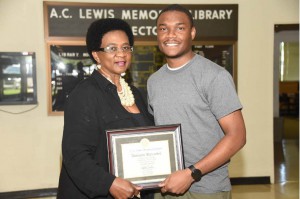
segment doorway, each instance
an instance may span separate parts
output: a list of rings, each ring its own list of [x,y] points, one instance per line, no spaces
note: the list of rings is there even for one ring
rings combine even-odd
[[[285,24],[283,25],[275,25],[274,30],[274,90],[273,99],[274,133],[274,148],[275,182],[280,183],[287,182],[294,178],[299,178],[299,170],[296,174],[298,177],[293,173],[294,176],[290,175],[289,168],[290,164],[285,157],[287,152],[287,148],[291,145],[295,145],[299,148],[299,24]]]

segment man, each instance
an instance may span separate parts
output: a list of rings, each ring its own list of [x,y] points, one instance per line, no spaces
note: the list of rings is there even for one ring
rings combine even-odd
[[[231,199],[231,186],[228,174],[228,165],[231,157],[241,149],[246,144],[246,132],[243,117],[241,112],[242,106],[235,91],[235,87],[230,74],[223,68],[205,58],[192,52],[192,41],[196,34],[196,30],[193,24],[193,18],[188,10],[179,5],[175,4],[163,9],[157,19],[157,33],[158,45],[160,49],[165,55],[167,63],[149,78],[147,86],[148,90],[149,110],[154,116],[156,125],[181,123],[184,157],[186,169],[177,171],[168,176],[159,186],[161,187],[161,193],[155,194],[155,198],[165,197],[170,198],[173,196],[185,198],[190,198]]]

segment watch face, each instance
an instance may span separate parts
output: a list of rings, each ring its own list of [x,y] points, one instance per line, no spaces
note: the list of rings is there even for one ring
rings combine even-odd
[[[196,181],[200,181],[202,177],[202,172],[198,169],[197,169],[192,165],[188,167],[192,172],[191,174],[192,178]]]
[[[193,173],[192,171],[192,177],[193,177],[195,181],[199,181],[201,179],[202,175],[201,171],[197,169],[194,169]]]

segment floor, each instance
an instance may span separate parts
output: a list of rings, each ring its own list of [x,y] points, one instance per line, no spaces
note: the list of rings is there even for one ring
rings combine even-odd
[[[275,184],[259,185],[237,185],[233,186],[232,195],[232,199],[299,199],[299,139],[285,139],[282,143],[277,143],[274,145],[275,153]],[[43,199],[55,199],[55,197],[48,197],[46,198],[40,198]]]
[[[299,140],[295,139],[290,139],[286,140],[283,140],[282,144],[278,143],[274,144],[274,148],[276,156],[275,163],[275,183],[270,185],[237,185],[233,186],[232,195],[233,193],[233,199],[299,199]]]
[[[283,142],[274,142],[275,176],[275,183],[270,185],[245,185],[233,186],[232,195],[233,193],[233,199],[299,199],[299,118],[284,117],[283,122]]]

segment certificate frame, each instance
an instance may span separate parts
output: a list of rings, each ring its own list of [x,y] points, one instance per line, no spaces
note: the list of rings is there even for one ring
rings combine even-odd
[[[184,169],[184,160],[182,144],[181,129],[181,124],[172,124],[170,125],[165,125],[133,128],[110,130],[106,130],[107,137],[109,168],[110,173],[118,177],[129,180],[134,184],[141,186],[145,189],[153,189],[158,188],[158,184],[166,178],[170,174],[175,171]]]

